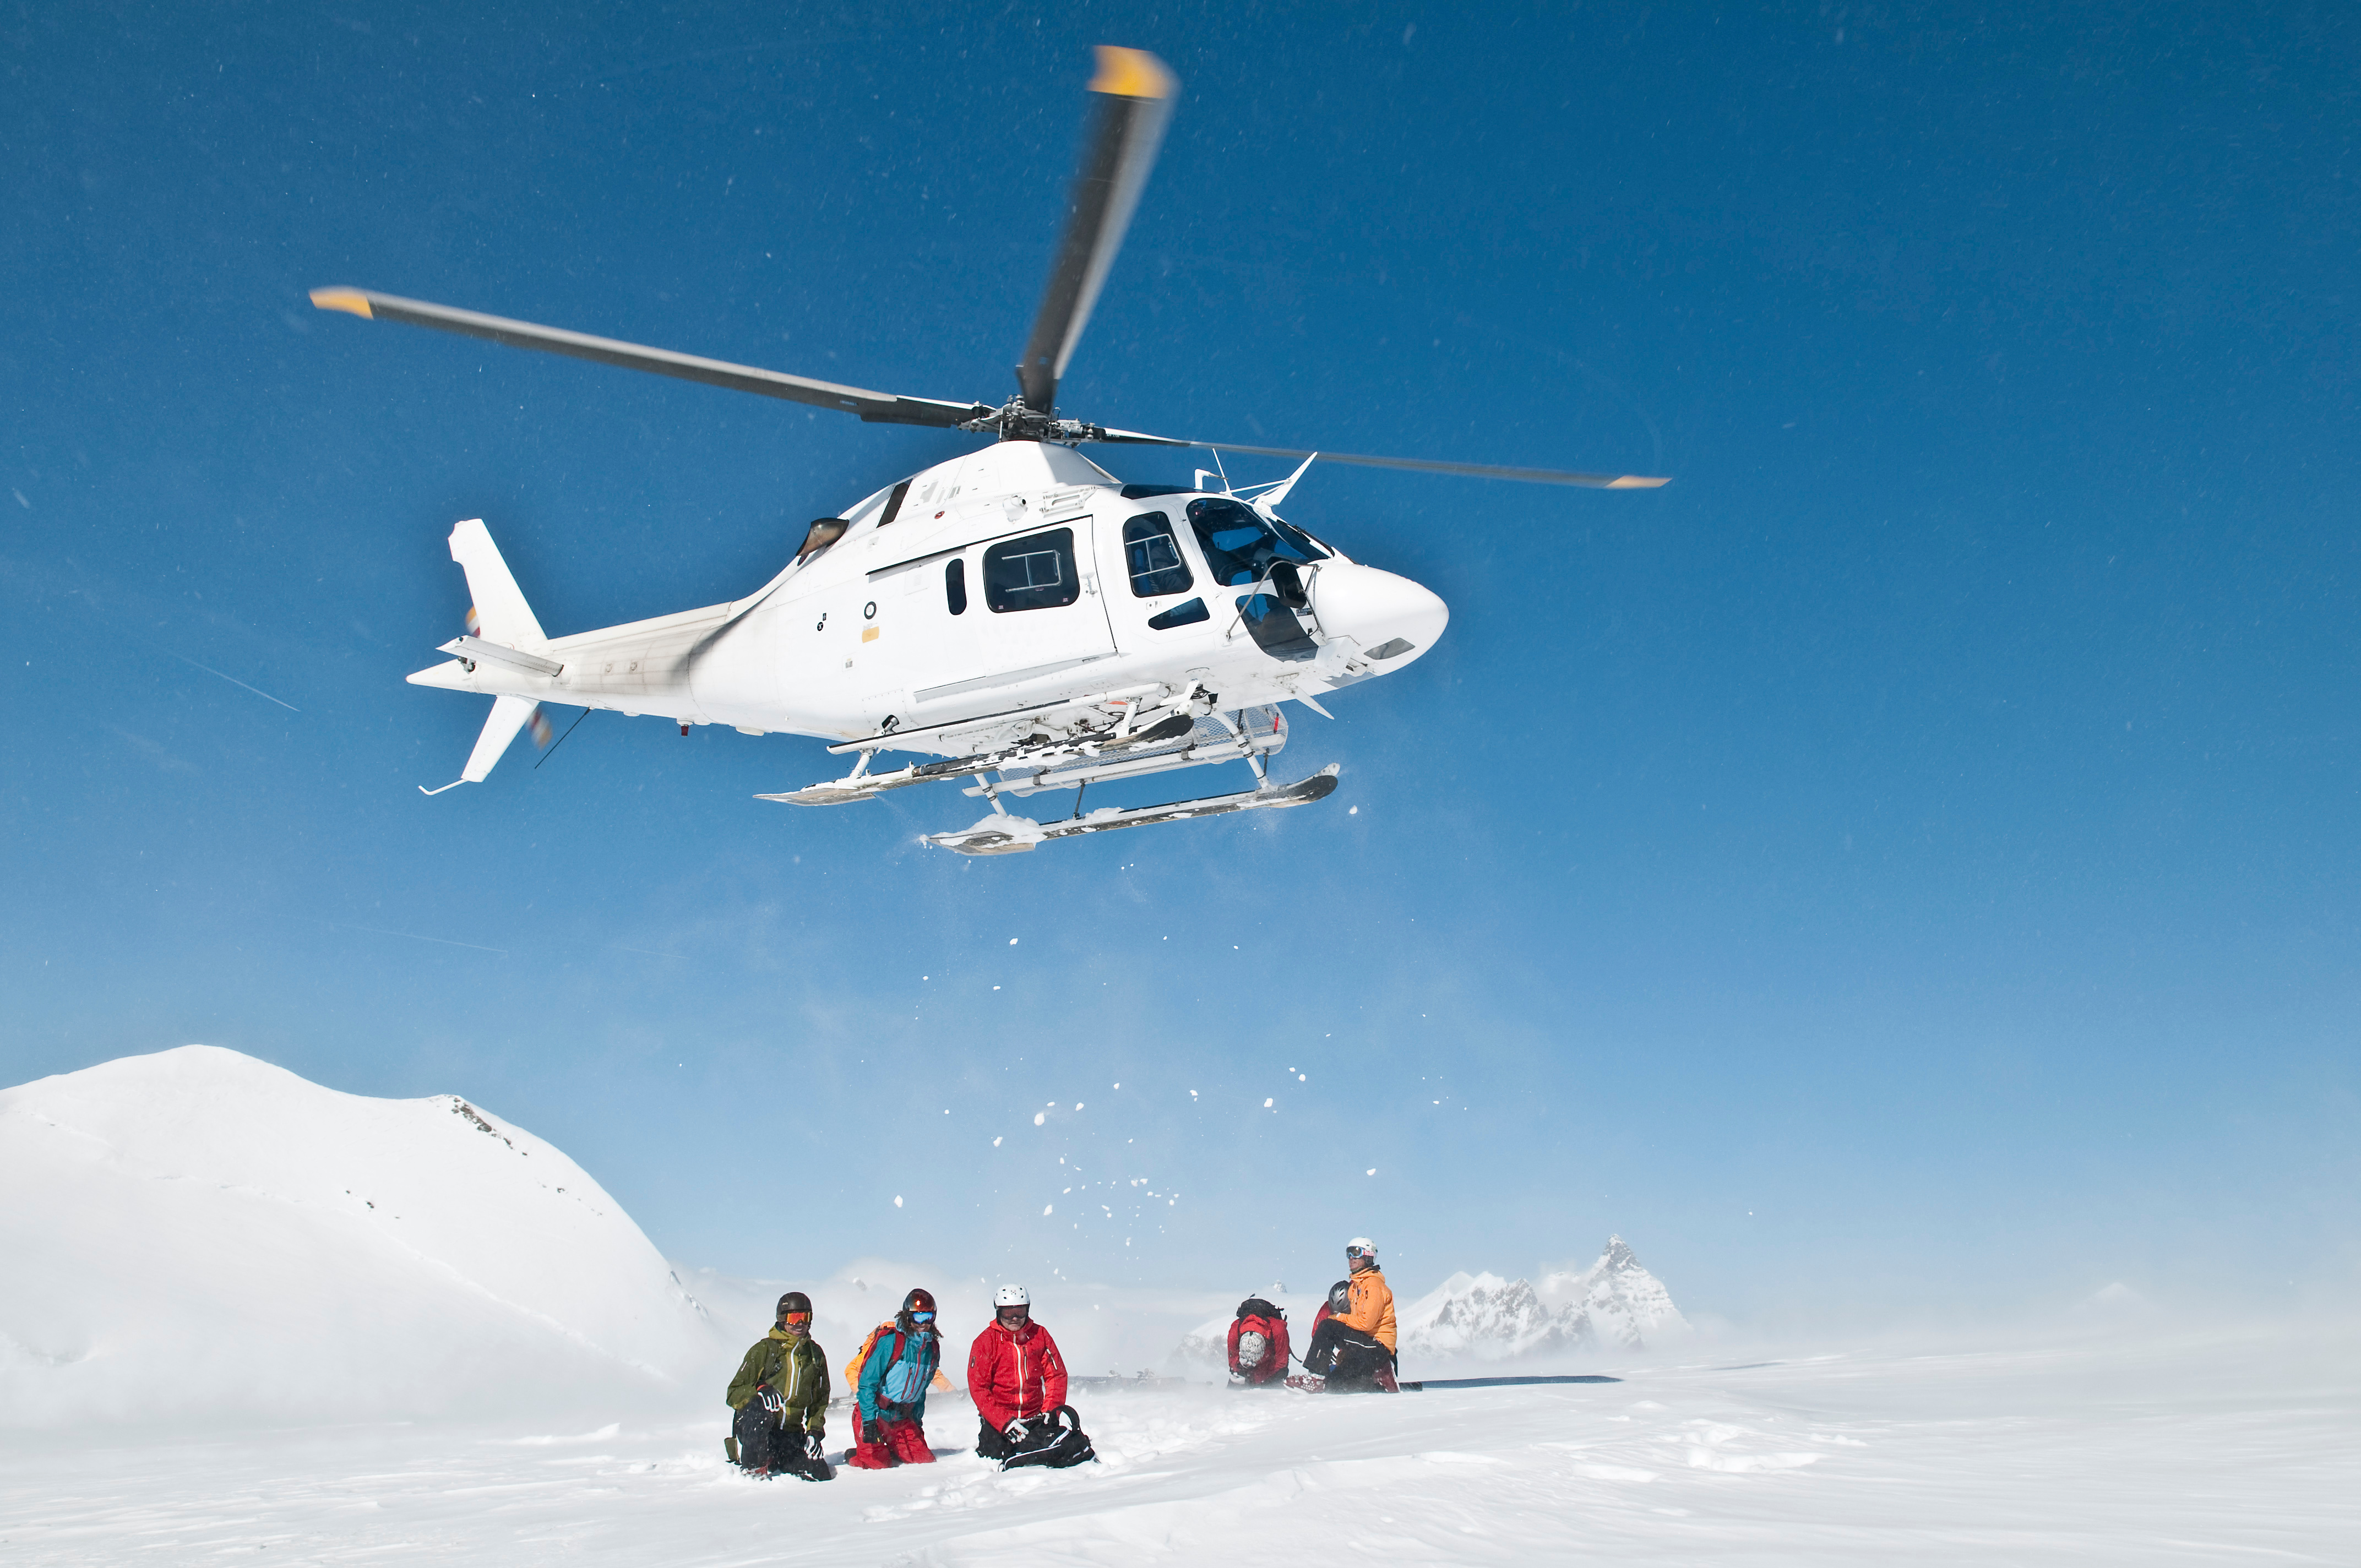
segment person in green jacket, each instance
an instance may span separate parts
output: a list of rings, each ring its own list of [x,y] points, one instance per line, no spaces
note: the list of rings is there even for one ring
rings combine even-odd
[[[748,1350],[727,1391],[727,1403],[736,1413],[725,1449],[732,1462],[759,1476],[790,1473],[812,1481],[831,1480],[833,1474],[823,1454],[824,1431],[829,1395],[829,1373],[824,1352],[810,1337],[813,1307],[805,1292],[789,1291],[778,1299],[776,1326]]]

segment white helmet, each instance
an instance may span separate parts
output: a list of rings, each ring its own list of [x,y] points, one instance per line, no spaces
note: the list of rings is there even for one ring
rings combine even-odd
[[[1364,1255],[1374,1257],[1378,1252],[1377,1243],[1364,1235],[1350,1239],[1345,1245],[1345,1250],[1349,1257]]]
[[[1005,1284],[997,1290],[994,1297],[995,1308],[1013,1306],[1029,1306],[1029,1297],[1025,1288],[1016,1284]]]

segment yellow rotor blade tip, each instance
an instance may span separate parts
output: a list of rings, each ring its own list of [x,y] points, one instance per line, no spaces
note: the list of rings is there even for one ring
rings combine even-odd
[[[368,297],[359,291],[347,288],[325,288],[312,291],[309,297],[315,308],[346,312],[365,319],[373,319],[373,314]]]
[[[1660,488],[1669,483],[1668,477],[1656,477],[1631,476],[1623,476],[1611,479],[1606,488]]]
[[[1114,46],[1096,45],[1097,72],[1088,86],[1092,92],[1140,99],[1159,99],[1170,96],[1177,86],[1177,79],[1159,59],[1148,51]]]

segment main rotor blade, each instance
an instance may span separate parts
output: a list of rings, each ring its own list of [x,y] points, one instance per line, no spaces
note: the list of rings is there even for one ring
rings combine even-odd
[[[1094,426],[1096,433],[1085,438],[1095,442],[1210,449],[1282,457],[1305,458],[1356,466],[1608,489],[1655,488],[1670,483],[1667,477],[1582,473],[1543,469],[1311,451],[1171,438]]]
[[[1089,141],[1070,194],[1068,225],[1016,375],[1027,408],[1042,415],[1051,411],[1057,388],[1098,297],[1153,165],[1179,83],[1158,57],[1137,49],[1097,46],[1097,71],[1088,90],[1102,95],[1094,114]]]
[[[994,411],[985,405],[907,398],[846,386],[356,289],[337,287],[312,291],[311,299],[316,308],[346,312],[365,319],[384,319],[739,390],[855,413],[863,422],[952,427]]]

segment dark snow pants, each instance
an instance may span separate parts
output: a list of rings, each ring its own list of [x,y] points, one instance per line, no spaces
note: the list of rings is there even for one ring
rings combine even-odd
[[[1307,1371],[1324,1378],[1327,1392],[1378,1391],[1379,1372],[1390,1372],[1395,1360],[1380,1343],[1331,1317],[1320,1323],[1302,1359]]]
[[[737,1412],[732,1427],[738,1448],[738,1463],[749,1471],[763,1474],[796,1474],[818,1479],[828,1478],[829,1472],[825,1461],[812,1454],[802,1425],[786,1423],[764,1409],[758,1400],[752,1399]]]

